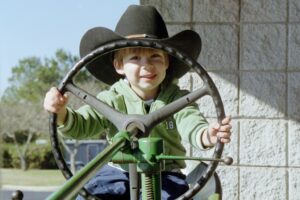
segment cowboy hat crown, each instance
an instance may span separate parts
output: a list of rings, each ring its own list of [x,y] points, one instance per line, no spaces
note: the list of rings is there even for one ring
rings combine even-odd
[[[104,44],[115,41],[133,38],[142,38],[146,40],[152,40],[166,44],[178,49],[195,59],[198,57],[201,50],[201,40],[199,35],[195,32],[191,30],[185,30],[171,37],[168,36],[168,32],[165,23],[163,19],[155,7],[150,6],[130,5],[121,17],[115,28],[115,32],[109,29],[102,27],[96,27],[87,31],[82,38],[80,44],[80,56],[83,57]],[[103,82],[111,85],[123,77],[117,73],[112,63],[112,53],[109,53],[102,56],[89,63],[86,67],[90,73]],[[173,77],[175,78],[179,78],[189,70],[188,66],[176,59],[171,59],[169,68]]]

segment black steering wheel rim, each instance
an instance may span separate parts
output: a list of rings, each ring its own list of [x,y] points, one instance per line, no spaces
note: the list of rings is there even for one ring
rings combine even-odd
[[[153,48],[162,50],[166,52],[170,55],[180,60],[192,69],[199,75],[203,82],[207,90],[208,95],[212,97],[214,105],[216,109],[217,117],[219,124],[225,116],[225,113],[222,101],[219,93],[214,83],[204,68],[196,61],[184,53],[175,48],[158,42],[145,39],[133,39],[131,40],[120,40],[109,43],[101,46],[84,57],[73,66],[73,67],[62,80],[58,89],[62,92],[68,91],[67,89],[67,85],[72,82],[73,77],[86,65],[91,62],[99,56],[104,54],[121,48],[132,47],[136,47]],[[51,114],[50,119],[50,136],[52,147],[53,154],[56,161],[58,167],[62,172],[66,179],[68,179],[73,176],[73,175],[66,163],[66,162],[60,149],[59,141],[57,131],[57,126],[56,124],[57,118],[56,114]],[[194,186],[181,196],[177,199],[189,199],[197,193],[205,184],[213,174],[218,165],[219,161],[211,161],[208,165],[206,170],[201,177]],[[217,159],[221,158],[223,150],[224,144],[218,139],[217,143],[214,150],[212,157]],[[87,199],[100,199],[90,194],[90,193],[84,188],[78,193]]]

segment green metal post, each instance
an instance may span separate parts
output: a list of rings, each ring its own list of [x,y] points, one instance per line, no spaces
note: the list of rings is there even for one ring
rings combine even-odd
[[[87,181],[95,175],[101,167],[105,164],[122,148],[123,148],[126,143],[128,139],[128,133],[126,132],[120,132],[119,134],[118,132],[118,137],[114,140],[112,144],[107,147],[98,155],[83,168],[68,180],[58,191],[51,194],[47,199],[48,200],[54,200],[71,199],[75,197],[83,186],[85,185]]]
[[[139,148],[145,160],[142,162],[138,163],[138,170],[141,174],[142,182],[142,199],[145,200],[157,200],[161,199],[161,164],[160,162],[156,160],[156,156],[159,155],[163,153],[163,140],[160,138],[143,138],[139,140]]]

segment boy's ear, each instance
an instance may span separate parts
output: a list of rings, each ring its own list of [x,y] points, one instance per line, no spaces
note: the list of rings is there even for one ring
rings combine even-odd
[[[117,73],[121,75],[124,75],[123,66],[122,62],[117,60],[118,59],[114,59],[113,62],[113,64]]]

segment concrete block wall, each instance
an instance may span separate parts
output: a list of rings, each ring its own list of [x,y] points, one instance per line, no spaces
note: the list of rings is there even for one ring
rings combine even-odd
[[[148,4],[156,6],[163,16],[167,24],[170,36],[184,29],[192,29],[199,33],[203,42],[201,54],[198,61],[209,73],[215,82],[221,94],[227,114],[232,115],[233,133],[232,142],[225,146],[224,154],[234,157],[234,164],[230,166],[220,165],[217,170],[221,178],[223,189],[223,199],[228,200],[278,200],[300,200],[300,194],[300,57],[300,0],[141,0],[140,4]],[[201,80],[191,72],[180,80],[181,87],[192,88],[201,87]],[[210,120],[214,120],[214,109],[208,96],[199,100],[199,105],[206,117]],[[191,149],[189,153],[195,155],[212,155],[211,151],[201,152]]]

